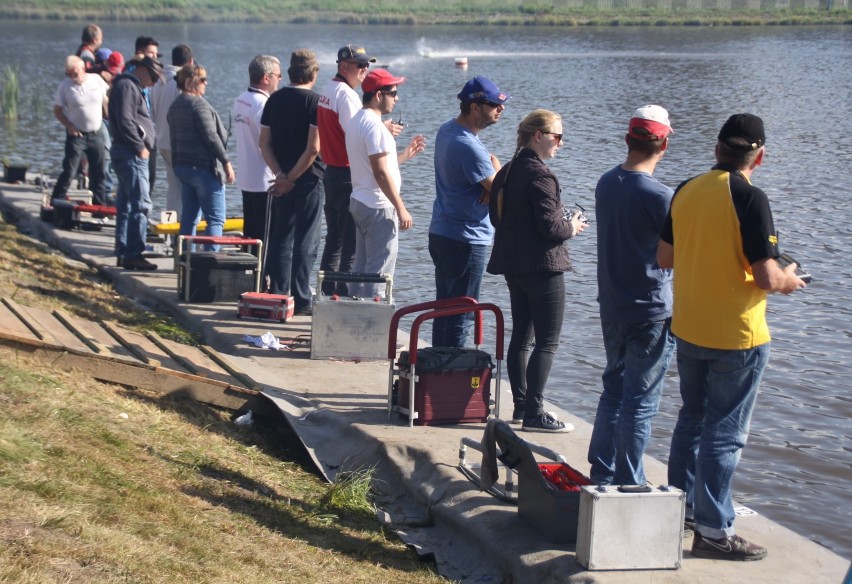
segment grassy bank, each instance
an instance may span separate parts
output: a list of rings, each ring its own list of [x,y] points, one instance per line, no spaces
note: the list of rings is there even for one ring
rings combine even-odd
[[[94,381],[81,373],[59,371],[10,348],[0,347],[0,582],[152,583],[156,582],[255,583],[308,582],[423,583],[443,581],[392,536],[384,534],[364,498],[365,484],[329,486],[309,471],[295,439],[282,431],[280,423],[238,428],[231,421],[232,414],[189,401],[164,399],[160,395]],[[13,297],[20,304],[45,308],[59,307],[87,318],[110,318],[141,327],[177,327],[166,318],[150,314],[119,295],[98,274],[20,235],[12,225],[0,220],[0,296]]]
[[[511,2],[481,0],[468,2],[449,0],[428,3],[418,0],[366,2],[304,2],[293,0],[233,0],[134,1],[112,2],[106,0],[13,0],[0,6],[0,18],[109,22],[114,21],[189,22],[324,23],[339,23],[383,25],[416,25],[449,24],[511,26],[727,26],[852,24],[852,13],[844,6],[828,11],[824,0],[818,8],[791,0],[782,8],[776,8],[774,2],[753,10],[746,2],[731,1],[731,8],[694,8],[673,0],[670,8],[655,8],[658,0],[647,0],[647,8],[631,8],[616,0],[603,7],[582,2],[561,5],[553,2]]]

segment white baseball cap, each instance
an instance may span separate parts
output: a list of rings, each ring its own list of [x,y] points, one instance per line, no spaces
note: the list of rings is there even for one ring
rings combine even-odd
[[[660,106],[656,105],[647,105],[637,109],[629,121],[628,134],[636,139],[657,140],[665,138],[674,131],[669,120],[669,116],[667,110]],[[635,131],[640,127],[643,131]]]

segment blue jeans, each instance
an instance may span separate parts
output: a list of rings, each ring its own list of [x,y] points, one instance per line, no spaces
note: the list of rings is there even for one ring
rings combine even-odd
[[[321,213],[324,197],[323,185],[319,178],[312,174],[299,180],[293,191],[273,199],[272,213],[272,229],[269,237],[266,269],[271,281],[271,292],[277,294],[290,294],[294,299],[295,310],[299,311],[310,307],[312,299],[310,284],[310,277],[318,251],[321,228]]]
[[[565,298],[565,280],[562,272],[547,272],[505,277],[509,288],[512,320],[512,333],[507,355],[507,366],[515,408],[524,408],[524,420],[538,418],[543,412],[543,393],[558,345],[564,318]]]
[[[393,276],[398,252],[398,218],[395,208],[371,208],[356,200],[352,199],[350,203],[350,211],[354,220],[356,237],[356,250],[353,271],[363,273],[387,273]],[[354,284],[349,284],[350,295],[366,298],[384,297],[386,292],[384,284],[366,283]]]
[[[205,235],[210,236],[222,236],[226,210],[225,187],[220,178],[216,176],[214,172],[208,169],[184,165],[175,165],[173,169],[181,184],[181,195],[182,203],[180,221],[180,235],[195,235],[197,224],[203,211],[207,224]],[[221,246],[215,244],[204,246],[207,250],[218,251]]]
[[[672,438],[668,470],[668,483],[685,491],[687,495],[687,516],[694,516],[697,531],[703,536],[716,539],[733,535],[734,512],[731,491],[731,483],[741,452],[747,441],[750,423],[762,375],[769,358],[770,342],[745,350],[720,350],[701,347],[677,338],[677,360],[680,379],[680,391],[683,402]]]
[[[429,252],[435,266],[436,300],[466,296],[479,300],[480,288],[487,261],[488,245],[476,245],[429,233]],[[433,325],[432,345],[438,347],[464,347],[470,335],[474,320],[472,312],[467,314],[435,319]]]
[[[651,434],[652,420],[659,408],[664,378],[674,351],[674,340],[670,332],[670,319],[641,323],[628,323],[617,321],[605,321],[601,323],[607,362],[602,378],[603,391],[600,397],[588,453],[588,460],[591,465],[590,479],[597,484],[644,485],[646,481],[642,459]]]
[[[52,194],[52,198],[65,199],[71,183],[80,171],[84,156],[89,160],[89,185],[93,195],[93,204],[102,205],[107,204],[104,171],[105,147],[103,134],[101,129],[95,131],[84,133],[77,138],[66,133],[66,137],[62,170],[55,184]]]
[[[330,166],[325,169],[324,180],[325,201],[324,208],[326,224],[326,238],[320,264],[320,270],[350,273],[354,262],[355,248],[355,229],[349,206],[352,188],[350,167],[334,167]],[[322,292],[326,295],[338,294],[342,296],[348,296],[348,288],[346,282],[324,282]]]
[[[114,142],[111,151],[113,166],[118,179],[118,187],[116,198],[115,256],[130,259],[140,257],[145,250],[147,235],[147,218],[152,209],[149,189],[148,174],[149,169],[148,160],[139,158],[129,147]]]

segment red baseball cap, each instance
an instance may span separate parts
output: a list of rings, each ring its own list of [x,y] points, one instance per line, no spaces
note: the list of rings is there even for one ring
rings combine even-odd
[[[115,75],[120,74],[123,70],[125,65],[125,61],[123,55],[117,51],[113,51],[110,55],[107,61],[107,67],[110,72]]]
[[[374,92],[384,87],[402,84],[407,79],[404,77],[394,77],[391,73],[384,69],[373,69],[366,77],[362,83],[362,89],[365,93]]]

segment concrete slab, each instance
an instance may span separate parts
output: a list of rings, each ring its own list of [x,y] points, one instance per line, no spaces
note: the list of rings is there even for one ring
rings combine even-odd
[[[153,259],[160,269],[148,274],[115,269],[111,228],[100,232],[60,231],[39,220],[40,192],[32,185],[0,185],[0,203],[25,231],[74,257],[96,266],[115,280],[118,290],[146,305],[168,311],[262,385],[267,396],[275,402],[327,475],[363,467],[375,467],[379,482],[381,514],[401,535],[424,553],[434,554],[443,575],[461,581],[541,583],[560,582],[643,583],[842,582],[849,567],[849,561],[760,515],[739,517],[736,528],[742,536],[766,546],[770,553],[764,561],[745,563],[701,560],[690,556],[691,539],[684,540],[684,562],[679,570],[589,572],[577,565],[573,545],[550,545],[517,515],[517,508],[481,492],[457,469],[459,444],[462,437],[481,438],[485,424],[409,428],[404,421],[387,416],[388,362],[311,361],[308,347],[296,345],[294,350],[274,352],[245,344],[243,335],[259,336],[268,330],[283,340],[310,334],[310,317],[299,317],[282,324],[238,320],[235,303],[192,305],[178,302],[172,259]],[[592,426],[567,412],[559,411],[559,418],[575,425],[575,431],[565,435],[535,435],[535,441],[565,455],[571,464],[586,472],[585,457]],[[667,470],[659,461],[648,459],[645,468],[651,482],[664,484]],[[505,383],[501,403],[511,405],[511,396]],[[469,461],[478,461],[478,453],[470,452]]]

